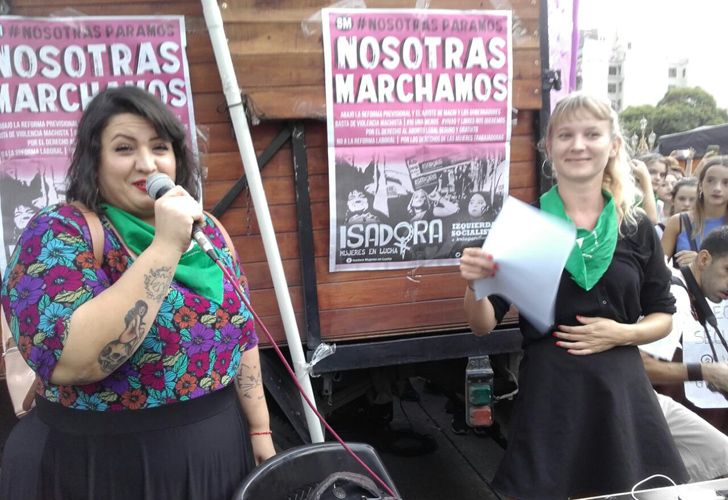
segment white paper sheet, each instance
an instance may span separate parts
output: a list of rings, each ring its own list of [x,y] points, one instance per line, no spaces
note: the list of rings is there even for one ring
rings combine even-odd
[[[494,278],[478,280],[474,283],[475,293],[477,299],[493,294],[501,295],[513,303],[518,309],[542,334],[553,324],[555,300],[563,269],[575,242],[576,230],[573,225],[508,196],[483,245],[483,249],[492,255],[499,268]]]

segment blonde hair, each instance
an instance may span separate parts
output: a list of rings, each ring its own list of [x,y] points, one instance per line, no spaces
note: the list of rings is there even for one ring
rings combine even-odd
[[[575,92],[560,100],[553,111],[547,127],[546,141],[550,141],[556,125],[566,120],[572,119],[580,112],[587,112],[598,120],[607,120],[610,125],[610,132],[612,140],[618,140],[619,145],[616,155],[608,159],[603,175],[602,188],[612,195],[619,222],[620,235],[622,223],[632,227],[637,225],[636,208],[642,199],[642,194],[636,186],[632,174],[632,167],[627,154],[617,115],[608,102],[586,94]]]
[[[698,175],[698,196],[694,206],[690,213],[693,215],[693,226],[691,238],[695,238],[703,233],[705,222],[705,209],[704,205],[705,201],[702,186],[708,171],[711,167],[718,166],[728,167],[728,155],[721,155],[717,156],[712,156],[700,164]],[[728,205],[723,214],[724,224],[728,219]]]

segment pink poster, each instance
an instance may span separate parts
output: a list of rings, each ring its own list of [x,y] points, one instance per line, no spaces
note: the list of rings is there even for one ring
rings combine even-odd
[[[330,219],[330,271],[406,268],[455,264],[465,246],[481,245],[508,192],[508,171],[512,105],[511,11],[461,11],[389,9],[324,9],[322,18],[325,61],[331,214]]]
[[[0,228],[0,272],[4,269],[20,232],[39,208],[64,200],[65,176],[69,164],[77,124],[82,112],[96,93],[110,86],[134,85],[145,89],[165,102],[190,130],[195,130],[188,65],[185,53],[186,37],[183,16],[42,18],[3,16],[0,20],[0,210],[2,217]],[[196,136],[190,133],[190,144],[196,153]]]

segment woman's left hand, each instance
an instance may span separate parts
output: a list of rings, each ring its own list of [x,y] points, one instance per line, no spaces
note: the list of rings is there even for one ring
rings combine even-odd
[[[623,344],[627,326],[610,319],[598,317],[577,316],[576,318],[582,325],[574,326],[559,325],[557,330],[552,335],[558,339],[556,345],[568,350],[569,354],[580,355],[587,355],[605,351],[619,345]]]
[[[684,250],[676,253],[673,258],[677,263],[681,267],[686,267],[692,264],[695,260],[697,256],[697,252],[690,250]]]
[[[256,465],[258,465],[269,458],[275,455],[276,453],[272,439],[272,435],[268,434],[263,434],[261,435],[251,435],[251,443]]]

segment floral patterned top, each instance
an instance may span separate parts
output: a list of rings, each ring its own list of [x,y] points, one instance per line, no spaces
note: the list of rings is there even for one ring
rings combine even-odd
[[[76,409],[103,411],[150,408],[199,397],[232,383],[244,351],[258,345],[252,315],[225,278],[222,304],[214,303],[174,281],[146,337],[133,356],[102,381],[82,386],[61,386],[51,383],[49,379],[62,353],[70,317],[79,306],[96,296],[117,281],[133,261],[104,217],[104,259],[101,267],[95,262],[88,225],[83,215],[73,206],[63,204],[46,207],[29,222],[10,260],[3,283],[0,299],[13,335],[23,356],[43,382],[38,392],[48,400]],[[239,279],[241,271],[214,222],[208,217],[203,230],[216,248],[225,266]]]

